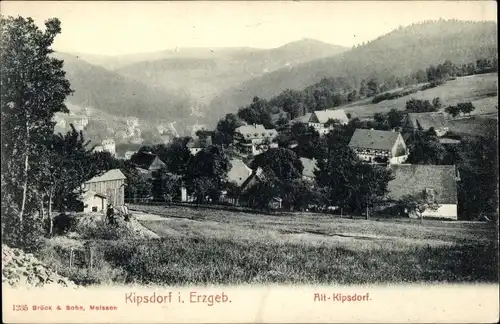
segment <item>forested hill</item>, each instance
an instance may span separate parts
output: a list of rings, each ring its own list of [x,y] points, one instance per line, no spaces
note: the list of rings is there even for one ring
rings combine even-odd
[[[450,60],[457,64],[462,64],[472,62],[482,58],[493,58],[498,56],[497,37],[497,22],[473,22],[453,20],[440,20],[414,24],[408,27],[397,29],[368,43],[336,56],[307,62],[299,65],[287,67],[247,81],[235,86],[221,94],[211,102],[209,115],[220,119],[226,112],[236,112],[239,107],[249,105],[255,96],[268,99],[287,89],[301,90],[317,82],[326,77],[346,77],[353,87],[358,87],[363,78],[376,77],[380,82],[384,82],[386,78],[404,77],[421,69],[425,69],[431,65]]]
[[[67,100],[73,104],[83,106],[91,104],[94,108],[110,115],[120,117],[134,116],[144,120],[154,120],[158,118],[177,120],[188,116],[190,112],[190,97],[179,93],[171,93],[151,88],[138,81],[130,79],[119,74],[89,63],[72,54],[58,52],[53,54],[56,58],[64,60],[63,68],[75,92]]]
[[[199,101],[208,105],[214,97],[231,87],[252,78],[261,76],[284,67],[295,65],[320,58],[330,57],[350,49],[340,46],[309,39],[303,39],[277,48],[267,49],[238,48],[221,50],[217,49],[180,49],[177,54],[166,51],[132,64],[122,66],[114,71],[135,80],[141,81],[152,87],[174,91],[178,90],[188,92]]]

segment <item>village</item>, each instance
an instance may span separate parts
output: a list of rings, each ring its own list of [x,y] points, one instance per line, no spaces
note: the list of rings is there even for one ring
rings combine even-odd
[[[405,216],[457,220],[457,183],[460,179],[459,174],[454,165],[413,164],[406,162],[410,153],[402,133],[408,138],[413,132],[434,130],[440,141],[452,145],[458,145],[460,141],[443,137],[448,131],[447,120],[443,113],[434,112],[408,113],[402,122],[402,126],[391,130],[355,129],[348,145],[362,162],[371,165],[382,166],[390,170],[394,177],[388,184],[388,196],[394,200],[400,199],[406,195],[425,196],[437,206],[424,209],[417,215],[415,210]],[[261,167],[251,169],[252,159],[270,149],[278,148],[277,138],[279,134],[276,129],[267,129],[261,124],[239,126],[235,129],[233,141],[229,146],[233,149],[226,180],[237,187],[237,195],[232,196],[222,192],[219,202],[228,202],[237,206],[248,206],[248,202],[242,199],[252,186],[263,180]],[[85,182],[85,192],[82,197],[85,212],[92,211],[104,212],[108,204],[118,207],[125,205],[124,185],[126,177],[116,168]],[[346,126],[350,120],[343,109],[324,109],[296,118],[279,132],[289,132],[293,125],[300,124],[324,137],[337,126]],[[158,172],[167,165],[157,155],[149,151],[127,151],[122,158],[131,162],[149,181],[153,181]],[[197,133],[185,141],[185,146],[193,156],[212,145],[213,132],[200,128]],[[317,161],[313,158],[299,157],[303,166],[302,179],[311,183],[315,183],[315,173],[317,169]],[[179,192],[164,193],[172,198],[177,196],[179,202],[195,202],[196,197],[188,192],[186,187],[181,187]],[[107,139],[93,150],[107,152],[116,157],[116,151],[113,139]],[[147,197],[129,197],[128,201],[133,203],[153,201],[154,196]],[[273,197],[272,209],[282,209],[280,197]],[[328,210],[340,209],[336,206],[329,206]],[[288,148],[294,148],[293,142]]]
[[[126,56],[96,56],[51,49],[53,40],[65,37],[64,21],[52,18],[41,28],[31,17],[2,17],[2,157],[2,262],[2,281],[12,287],[56,285],[68,288],[107,285],[347,284],[474,283],[498,282],[498,140],[498,66],[495,23],[451,20],[414,21],[370,41],[343,47],[308,38],[266,48],[211,48],[169,49],[173,42],[158,48],[163,51]]]

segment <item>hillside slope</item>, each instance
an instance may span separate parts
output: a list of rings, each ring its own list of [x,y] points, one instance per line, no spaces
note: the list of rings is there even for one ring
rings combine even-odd
[[[85,106],[90,104],[96,109],[115,116],[135,116],[142,119],[152,120],[160,117],[178,119],[190,114],[190,98],[186,95],[153,89],[138,81],[127,78],[119,74],[91,64],[74,55],[57,52],[54,56],[65,61],[63,67],[75,93],[67,98],[69,102],[75,105]]]
[[[300,90],[319,81],[325,77],[346,77],[353,83],[359,85],[361,79],[376,76],[382,80],[390,75],[404,77],[420,69],[449,60],[456,64],[474,62],[478,59],[486,57],[490,58],[496,57],[498,52],[496,22],[469,22],[452,20],[448,21],[441,20],[417,24],[396,30],[373,41],[337,56],[316,60],[295,66],[290,66],[256,78],[251,79],[229,89],[212,101],[210,105],[210,115],[221,117],[228,112],[233,112],[241,106],[249,104],[254,96],[269,98],[278,94],[287,88]]]
[[[116,69],[116,72],[128,77],[158,88],[179,91],[179,90],[188,92],[199,101],[208,104],[215,95],[232,86],[287,66],[291,66],[316,59],[335,55],[348,50],[344,47],[333,45],[310,39],[304,39],[273,49],[250,49],[252,48],[203,50],[188,49],[173,53],[169,52],[158,53],[158,56],[166,56],[161,59],[155,59],[155,55],[150,56],[149,59]]]

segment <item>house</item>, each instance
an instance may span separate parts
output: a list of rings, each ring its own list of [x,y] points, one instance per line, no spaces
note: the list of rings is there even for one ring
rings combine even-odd
[[[420,129],[426,131],[433,128],[438,136],[442,136],[446,134],[449,130],[446,118],[445,118],[444,114],[436,112],[428,112],[424,113],[408,113],[402,122],[402,126],[404,130],[409,131],[414,131]]]
[[[314,173],[317,169],[317,161],[314,159],[310,159],[302,157],[300,159],[303,165],[302,178],[307,181],[315,181],[315,173]]]
[[[198,152],[211,145],[212,145],[212,139],[211,135],[202,134],[202,136],[192,138],[186,143],[186,147],[188,148],[192,155],[196,155]]]
[[[85,192],[79,197],[79,199],[83,204],[83,211],[84,213],[95,212],[102,212],[106,210],[107,202],[106,195],[98,193],[94,191],[90,190],[89,190]]]
[[[155,170],[156,172],[167,165],[155,154],[148,152],[140,151],[135,154],[130,158],[130,162],[134,164],[136,167],[145,171],[151,175]]]
[[[372,163],[378,163],[401,164],[407,160],[409,153],[403,138],[399,132],[368,129],[356,129],[349,143],[349,147],[357,154],[361,161]]]
[[[278,148],[277,140],[278,134],[275,129],[266,129],[262,124],[254,124],[252,125],[243,125],[235,129],[233,144],[238,152],[243,155],[250,155],[248,154],[256,155],[261,154],[269,148]]]
[[[297,118],[292,121],[294,123],[300,123],[304,124],[309,127],[313,127],[320,135],[324,135],[328,133],[332,129],[333,125],[326,125],[329,120],[337,120],[340,124],[344,125],[348,123],[349,119],[343,109],[339,109],[335,110],[331,109],[321,110],[312,112],[314,113],[309,113],[303,116]]]
[[[237,185],[239,187],[252,175],[253,171],[253,170],[246,165],[242,160],[238,159],[232,159],[230,160],[231,168],[228,172],[227,177],[228,181],[233,183]]]
[[[119,169],[113,169],[108,171],[101,175],[95,177],[85,182],[83,188],[84,192],[92,191],[102,196],[103,194],[107,201],[115,206],[124,206],[124,192],[125,180],[126,178],[123,174]]]
[[[424,217],[433,217],[457,220],[457,206],[458,202],[457,193],[457,188],[458,174],[455,165],[419,165],[401,164],[401,165],[391,165],[392,172],[395,178],[388,183],[389,197],[393,199],[400,199],[406,195],[414,195],[423,194],[430,195],[434,198],[435,202],[439,204],[439,208],[435,211],[430,210],[426,211],[421,215]]]
[[[103,149],[103,151],[109,152],[110,154],[114,156],[116,153],[116,146],[115,141],[111,138],[109,138],[102,141],[101,145]]]

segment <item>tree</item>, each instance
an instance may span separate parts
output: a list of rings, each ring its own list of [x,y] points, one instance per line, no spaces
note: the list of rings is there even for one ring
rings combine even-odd
[[[224,149],[220,146],[212,145],[199,152],[188,162],[187,173],[185,178],[189,188],[196,194],[199,199],[198,202],[204,202],[207,193],[209,194],[214,201],[218,200],[220,192],[222,191],[227,181],[227,174],[231,166],[229,159]]]
[[[235,129],[243,125],[243,124],[235,114],[230,113],[225,115],[224,119],[220,119],[216,127],[216,132],[221,140],[219,144],[228,145],[232,143]]]
[[[449,106],[445,108],[445,112],[451,115],[453,116],[451,117],[455,117],[460,114],[460,108],[459,110],[458,106]]]
[[[379,92],[379,87],[378,80],[375,78],[370,78],[370,79],[367,84],[368,94],[367,92],[367,97],[369,97],[373,96]]]
[[[393,178],[390,170],[383,166],[373,165],[362,163],[357,163],[352,174],[353,176],[350,182],[350,188],[348,188],[354,192],[350,195],[350,205],[352,209],[359,210],[365,209],[366,211],[365,218],[369,219],[369,208],[373,207],[379,203],[382,203],[388,191],[388,184]]]
[[[399,110],[393,109],[391,109],[387,114],[387,122],[390,129],[394,129],[402,126],[402,122],[404,117],[405,117],[405,113]]]
[[[249,106],[239,109],[237,116],[249,124],[260,124],[264,125],[264,127],[268,128],[272,127],[272,120],[268,102],[266,100],[258,98],[259,97],[254,97],[252,102]]]
[[[263,171],[265,180],[260,183],[259,187],[262,192],[251,191],[252,198],[259,200],[261,203],[261,207],[270,202],[272,198],[280,197],[283,201],[284,207],[293,207],[297,192],[301,192],[297,188],[297,186],[302,186],[301,180],[303,167],[302,163],[297,155],[291,150],[283,148],[272,148],[254,158],[254,165],[256,168],[260,167]]]
[[[400,199],[399,204],[409,215],[414,214],[419,218],[422,223],[423,221],[423,213],[426,211],[436,211],[440,206],[433,197],[431,197],[424,192],[420,193],[411,195],[405,195]]]
[[[49,56],[54,51],[50,48],[56,36],[61,32],[59,19],[50,19],[45,22],[45,31],[41,31],[31,18],[14,17],[2,18],[0,22],[1,28],[1,98],[2,113],[1,124],[2,146],[2,201],[8,201],[13,203],[14,207],[8,209],[9,213],[16,211],[21,224],[25,212],[31,213],[36,206],[26,204],[29,200],[28,173],[31,165],[30,161],[41,142],[53,132],[54,126],[52,119],[55,112],[69,112],[64,103],[66,97],[73,92],[62,68],[64,62]]]
[[[457,107],[459,111],[463,113],[464,114],[469,114],[469,116],[471,112],[475,110],[475,108],[473,104],[469,101],[469,102],[458,103]]]
[[[293,119],[297,117],[302,113],[303,109],[303,103],[302,92],[290,89],[286,89],[286,90],[272,100],[271,99],[270,104],[276,106],[280,108],[284,111],[288,113],[289,119]]]
[[[446,155],[446,150],[441,143],[433,130],[424,131],[420,130],[416,130],[408,140],[408,146],[410,153],[407,162],[413,164],[434,164],[436,165],[441,164]]]
[[[415,113],[430,112],[434,112],[438,110],[428,101],[430,100],[420,100],[411,98],[411,99],[406,102],[406,109],[408,112]]]
[[[435,97],[432,101],[432,105],[437,112],[442,106],[441,99],[439,97]]]

